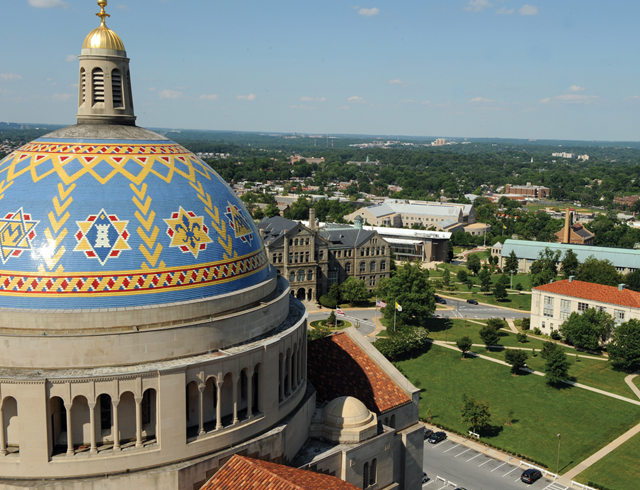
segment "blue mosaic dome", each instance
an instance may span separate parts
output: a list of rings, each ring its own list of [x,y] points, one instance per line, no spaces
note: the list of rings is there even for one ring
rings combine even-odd
[[[133,127],[122,132],[149,135],[150,139],[63,137],[74,132],[62,130],[34,141],[9,155],[0,162],[0,307],[32,309],[82,309],[132,307],[201,299],[229,293],[258,284],[269,277],[268,261],[262,241],[248,211],[222,178],[205,163],[183,147],[148,131]],[[100,135],[99,126],[93,126],[92,135]]]

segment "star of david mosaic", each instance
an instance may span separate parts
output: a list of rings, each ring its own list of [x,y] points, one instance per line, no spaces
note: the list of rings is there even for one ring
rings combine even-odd
[[[101,265],[105,265],[106,261],[111,258],[118,258],[123,251],[132,249],[127,242],[130,236],[126,228],[128,221],[118,219],[117,215],[110,215],[103,209],[97,214],[88,216],[86,221],[76,221],[79,231],[74,235],[78,243],[73,251],[79,251],[84,253],[87,258],[93,259],[97,259]]]
[[[244,214],[242,210],[235,205],[228,202],[225,215],[229,221],[230,225],[233,229],[235,234],[235,238],[240,239],[245,243],[251,244],[253,237],[253,232],[249,221]]]
[[[214,242],[208,235],[209,230],[204,223],[204,216],[197,216],[193,211],[185,211],[181,206],[178,212],[173,212],[170,219],[164,219],[168,227],[167,234],[171,239],[170,247],[177,247],[184,253],[192,253],[196,259],[199,253],[207,248],[207,244]]]
[[[0,219],[0,254],[3,264],[12,257],[18,257],[26,250],[32,250],[31,246],[31,242],[36,236],[35,228],[39,221],[32,220],[30,215],[24,213],[21,207],[16,213],[9,213]]]

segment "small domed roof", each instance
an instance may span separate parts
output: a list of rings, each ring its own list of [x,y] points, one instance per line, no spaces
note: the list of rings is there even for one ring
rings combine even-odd
[[[89,33],[85,39],[83,45],[83,49],[105,49],[121,51],[125,51],[124,43],[117,34],[106,26],[105,18],[110,16],[108,15],[103,8],[107,6],[107,0],[98,0],[98,4],[101,8],[101,12],[97,14],[102,20],[100,26]]]
[[[331,401],[323,410],[323,422],[330,426],[338,428],[352,428],[359,427],[369,424],[373,416],[363,403],[356,398],[349,396],[342,396]]]

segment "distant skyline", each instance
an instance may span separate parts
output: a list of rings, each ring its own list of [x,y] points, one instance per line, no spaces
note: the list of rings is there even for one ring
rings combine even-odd
[[[137,125],[148,127],[273,132],[376,134],[421,136],[640,141],[640,66],[638,62],[640,2],[629,0],[610,2],[591,0],[375,0],[365,4],[325,0],[289,1],[109,0],[107,25],[122,38],[130,58]],[[0,120],[21,123],[74,124],[77,110],[78,56],[85,36],[98,25],[96,0],[5,0],[1,38],[5,47],[0,62]]]

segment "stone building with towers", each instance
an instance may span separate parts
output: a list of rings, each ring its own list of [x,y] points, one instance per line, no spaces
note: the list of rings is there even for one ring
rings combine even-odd
[[[341,346],[354,371],[341,373],[356,380],[329,409],[308,376],[307,311],[290,293],[290,283],[271,263],[261,235],[244,205],[217,173],[188,150],[165,137],[136,126],[129,63],[123,41],[105,24],[107,0],[99,0],[101,24],[85,38],[81,53],[77,124],[48,134],[21,147],[0,161],[0,346],[0,489],[80,490],[151,489],[200,490],[234,455],[278,465],[297,465],[313,477],[315,469],[363,488],[420,489],[423,431],[417,420],[419,392],[354,329]],[[385,381],[373,391],[382,400],[393,390],[396,396],[393,406],[377,406],[367,373]],[[354,406],[361,413],[357,442],[345,428]],[[322,450],[305,459],[305,447],[315,444]],[[386,417],[392,410],[396,416],[394,428]],[[359,393],[357,385],[370,387]]]

